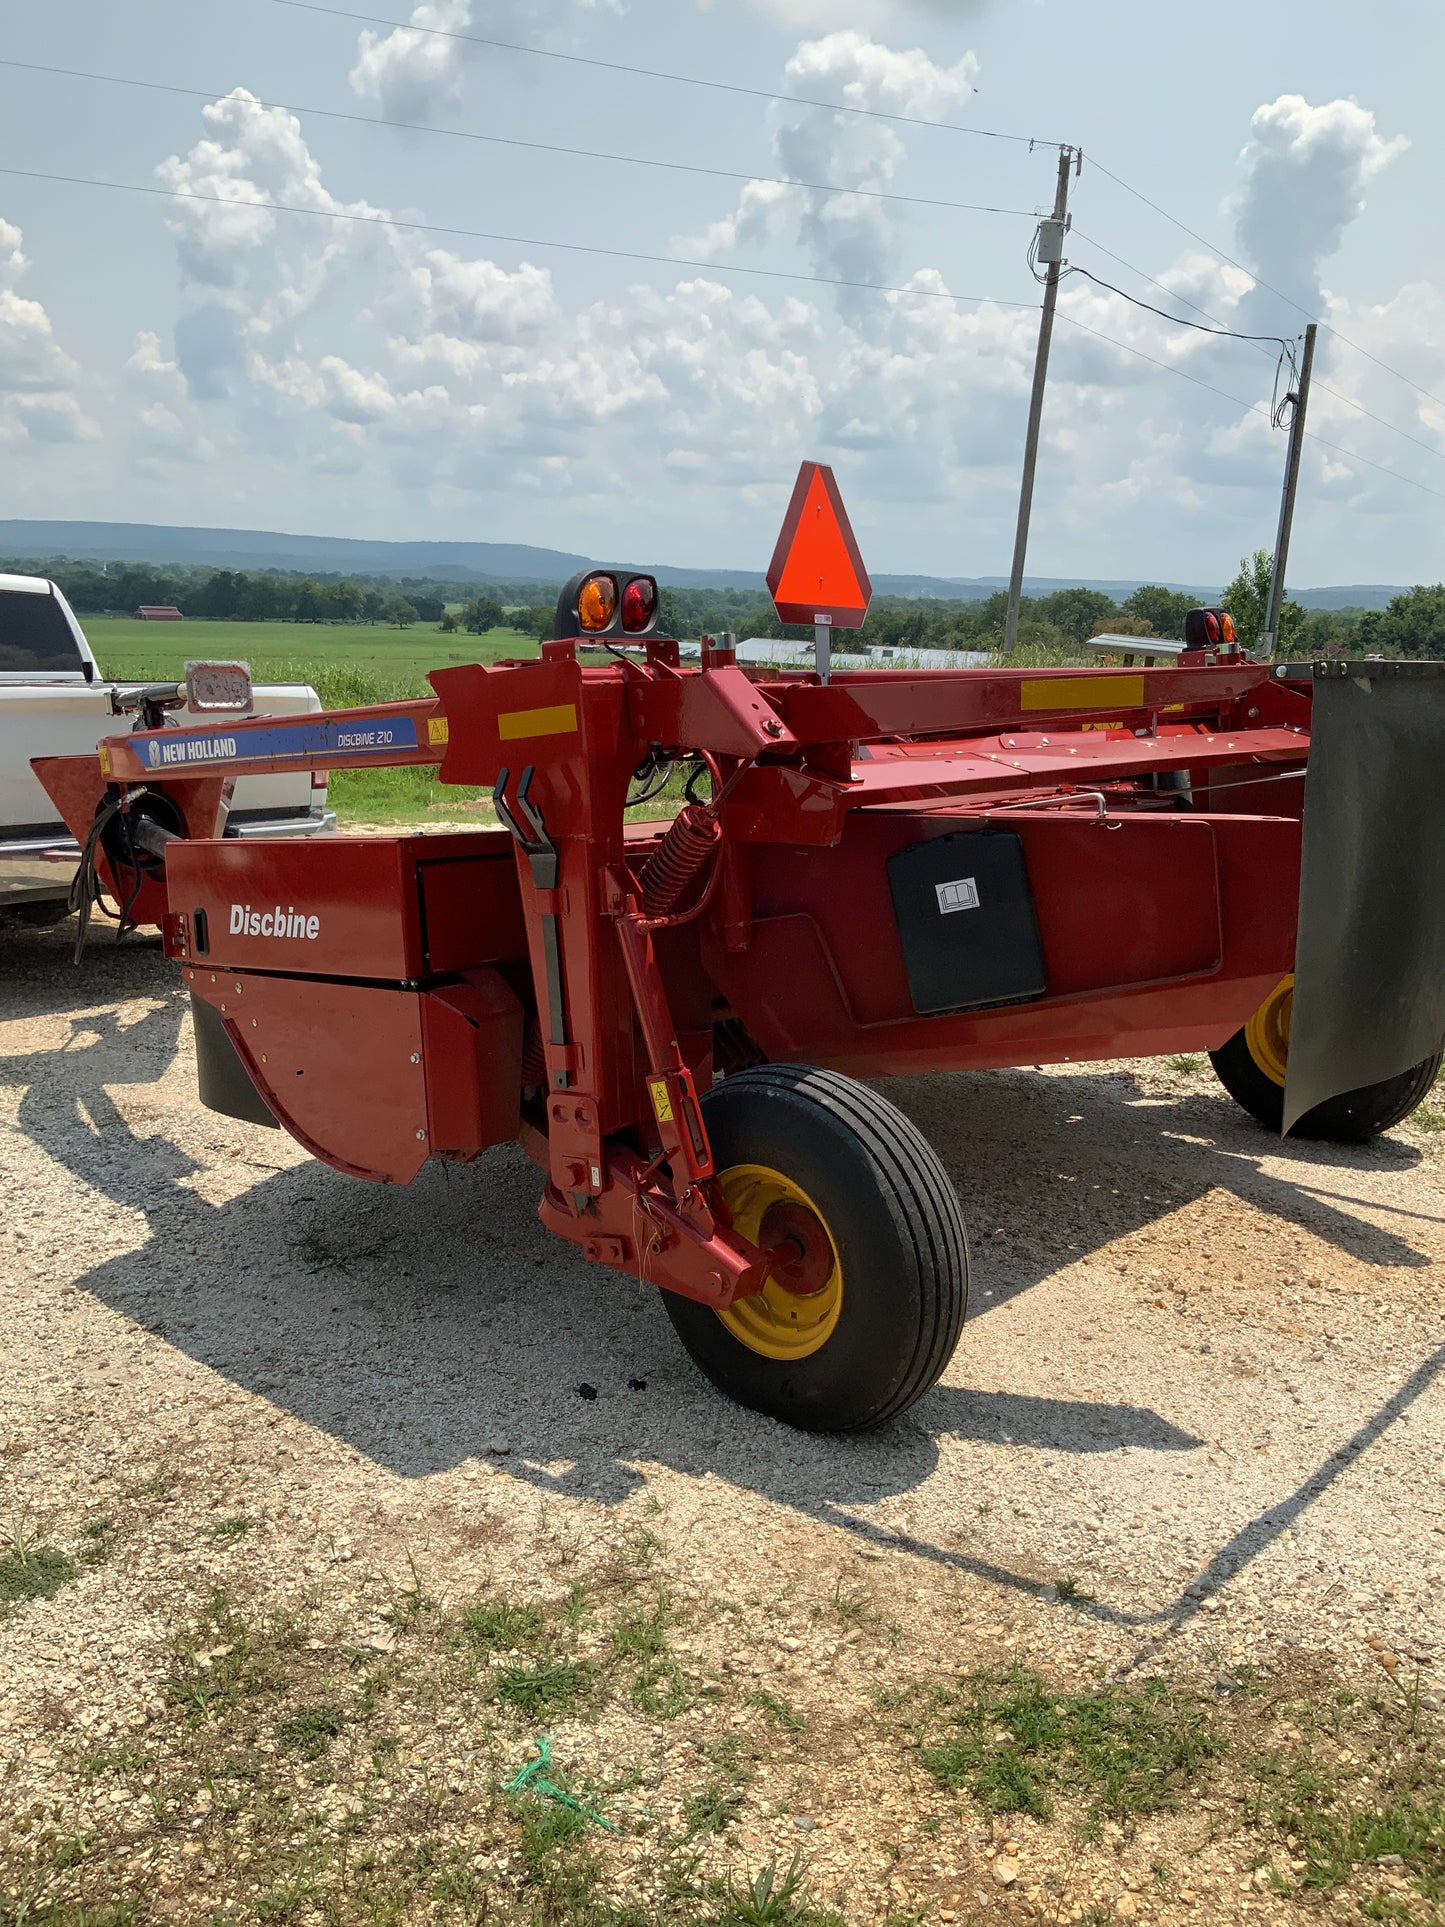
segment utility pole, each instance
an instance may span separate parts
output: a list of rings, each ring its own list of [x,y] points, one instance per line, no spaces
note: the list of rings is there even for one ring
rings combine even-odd
[[[1055,308],[1061,272],[1070,167],[1081,170],[1082,155],[1066,145],[1060,149],[1055,199],[1051,220],[1039,223],[1037,259],[1047,266],[1027,431],[1018,517],[1004,634],[1004,655],[1011,653],[1016,643],[1043,404]]]
[[[1266,620],[1255,654],[1257,661],[1271,660],[1276,652],[1278,628],[1282,606],[1287,561],[1297,489],[1317,329],[1316,323],[1307,324],[1297,390],[1292,397],[1293,411]]]

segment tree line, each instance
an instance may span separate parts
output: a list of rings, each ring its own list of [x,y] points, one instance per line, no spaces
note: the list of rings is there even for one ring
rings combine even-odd
[[[445,633],[483,634],[504,626],[540,641],[551,637],[555,624],[555,588],[538,582],[488,584],[409,577],[348,577],[180,566],[99,565],[50,559],[7,565],[52,577],[79,614],[129,613],[144,604],[175,605],[185,617],[219,620],[436,626]],[[1385,610],[1308,610],[1286,598],[1280,619],[1279,653],[1291,657],[1374,654],[1445,659],[1445,584],[1416,587],[1394,598]],[[1021,601],[1019,643],[1047,650],[1075,651],[1087,637],[1104,632],[1178,639],[1195,597],[1158,585],[1143,585],[1119,602],[1097,590],[1073,586]],[[978,600],[876,597],[862,630],[849,635],[869,647],[907,652],[928,649],[997,651],[1002,643],[1007,597],[1002,591]],[[659,628],[682,638],[733,631],[741,636],[810,639],[811,629],[783,626],[762,590],[662,588]],[[1247,647],[1258,641],[1267,604],[1271,565],[1268,551],[1245,557],[1223,597]]]

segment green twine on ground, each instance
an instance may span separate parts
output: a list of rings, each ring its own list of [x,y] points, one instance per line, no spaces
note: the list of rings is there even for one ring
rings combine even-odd
[[[620,1834],[623,1830],[600,1813],[577,1799],[546,1777],[552,1766],[551,1748],[547,1736],[541,1734],[535,1742],[538,1757],[520,1770],[504,1789],[508,1795],[531,1790],[578,1813],[592,1823],[606,1830]]]

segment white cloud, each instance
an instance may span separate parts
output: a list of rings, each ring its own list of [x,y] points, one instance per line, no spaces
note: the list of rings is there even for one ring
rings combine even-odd
[[[23,250],[23,233],[19,227],[0,217],[0,413],[5,441],[70,442],[95,439],[100,430],[84,412],[78,397],[81,370],[56,341],[51,320],[43,304],[17,292],[31,265]]]
[[[769,522],[804,452],[836,462],[857,519],[916,551],[922,528],[938,528],[937,566],[992,573],[1006,561],[1037,322],[1034,311],[954,304],[941,273],[874,204],[754,181],[696,243],[718,254],[785,237],[801,240],[818,273],[907,283],[912,293],[841,300],[738,288],[711,271],[666,286],[613,284],[607,300],[578,298],[546,267],[436,246],[325,179],[295,117],[238,92],[205,110],[206,136],[161,171],[170,185],[225,194],[225,205],[172,204],[187,295],[173,335],[140,334],[125,373],[138,397],[131,426],[138,474],[193,491],[198,448],[263,524],[316,525],[320,497],[328,526],[401,532],[431,526],[695,560],[746,560],[737,531]],[[1152,315],[1083,281],[1069,283],[1060,310],[1121,345],[1060,325],[1051,372],[1034,553],[1074,545],[1092,574],[1133,565],[1166,576],[1228,574],[1241,550],[1268,538],[1284,443],[1259,415],[1160,372],[1154,361],[1246,399],[1268,400],[1269,361]],[[1242,170],[1241,222],[1317,180],[1322,204],[1301,212],[1301,258],[1318,263],[1338,241],[1362,185],[1394,152],[1366,116],[1274,103],[1257,116]],[[799,45],[786,71],[793,90],[928,118],[966,111],[977,69],[971,55],[948,67],[844,29]],[[882,187],[896,181],[905,151],[896,127],[796,104],[774,115],[777,172]],[[1445,393],[1445,302],[1424,284],[1377,308],[1329,317],[1438,393]],[[1193,251],[1151,266],[1169,291],[1241,326],[1260,295],[1249,276]],[[1384,376],[1351,371],[1321,342],[1328,385],[1434,442],[1443,425]],[[1391,483],[1326,466],[1313,451],[1305,478],[1322,518],[1375,501]],[[1384,435],[1317,395],[1320,429],[1381,460]],[[1150,550],[1148,530],[1172,528],[1186,548],[1217,531],[1213,569]],[[256,205],[272,198],[369,221],[287,219]],[[1317,155],[1301,173],[1295,149]]]
[[[1283,95],[1257,109],[1251,122],[1251,138],[1239,159],[1244,178],[1235,205],[1237,234],[1245,256],[1269,282],[1314,313],[1322,301],[1319,274],[1322,263],[1337,251],[1346,228],[1364,210],[1366,185],[1409,146],[1404,136],[1386,140],[1377,133],[1373,114],[1350,99],[1337,99],[1314,107],[1300,95]]]
[[[424,122],[458,106],[463,88],[465,43],[439,36],[462,31],[471,25],[470,0],[422,0],[410,13],[411,28],[398,28],[386,35],[366,30],[360,35],[357,58],[348,79],[354,92],[364,99],[375,101],[387,117]]]
[[[949,69],[936,64],[921,49],[895,50],[850,29],[801,43],[785,68],[785,84],[800,97],[798,106],[776,110],[772,147],[778,171],[788,181],[837,184],[864,191],[856,195],[752,181],[743,188],[735,210],[684,244],[709,258],[762,241],[795,223],[798,239],[819,275],[835,280],[873,282],[890,278],[898,263],[896,228],[877,195],[888,190],[906,153],[900,134],[889,122],[802,104],[807,98],[833,98],[849,107],[937,120],[966,106],[973,94],[979,63],[968,53]],[[839,309],[860,319],[871,311],[872,297],[839,291]]]
[[[385,34],[364,30],[359,37],[357,57],[348,79],[357,96],[375,103],[387,118],[427,124],[459,108],[471,69],[507,57],[466,34],[473,22],[470,0],[420,0],[409,15],[409,24]],[[544,45],[563,44],[578,13],[623,11],[623,0],[490,0],[481,24],[485,39]]]
[[[942,24],[955,25],[961,18],[983,11],[985,0],[748,0],[755,11],[785,29],[804,31],[829,27],[855,27],[870,31],[886,29],[904,16],[932,19]],[[715,0],[697,0],[705,8],[711,6]]]

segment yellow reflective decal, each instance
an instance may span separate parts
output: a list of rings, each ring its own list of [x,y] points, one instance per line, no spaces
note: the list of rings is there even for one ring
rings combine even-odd
[[[506,741],[573,733],[579,729],[576,706],[571,703],[502,714],[498,718],[499,739]]]
[[[1105,675],[1026,680],[1020,686],[1020,706],[1023,711],[1066,710],[1086,708],[1123,710],[1142,707],[1144,702],[1144,677],[1140,675]]]
[[[98,755],[100,768],[102,775],[108,778],[111,776],[111,763],[109,749],[103,744],[98,747]]]
[[[672,1122],[674,1115],[670,1101],[667,1085],[664,1080],[660,1079],[649,1083],[649,1089],[658,1123],[665,1124]]]
[[[449,744],[449,726],[448,719],[444,717],[430,717],[428,721],[428,740],[430,745]]]

